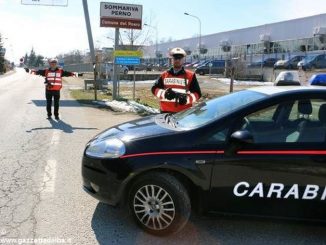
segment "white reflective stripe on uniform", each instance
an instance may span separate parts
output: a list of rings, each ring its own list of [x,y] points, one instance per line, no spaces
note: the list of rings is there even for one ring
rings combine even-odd
[[[55,78],[56,81],[61,81],[61,78]]]
[[[165,97],[166,90],[162,89],[162,93],[161,94],[160,99],[164,99]]]
[[[192,102],[191,103],[190,98],[187,94],[187,104],[191,104]]]
[[[60,78],[61,74],[60,72],[49,72],[47,75],[52,77],[57,76],[59,76]]]
[[[163,98],[159,101],[164,102],[171,102],[175,103],[177,101],[174,99],[170,100]]]
[[[184,93],[185,95],[186,91],[185,89],[172,88],[173,91],[179,93]]]
[[[55,77],[47,77],[47,80],[52,81],[56,80],[53,78]]]
[[[61,87],[62,83],[51,83],[51,85],[60,85]]]
[[[196,94],[190,93],[190,95],[192,98],[192,103],[196,102],[197,100],[196,96],[194,95]]]
[[[159,98],[161,98],[162,94],[166,91],[162,89],[158,89],[160,90],[158,91],[156,96]]]

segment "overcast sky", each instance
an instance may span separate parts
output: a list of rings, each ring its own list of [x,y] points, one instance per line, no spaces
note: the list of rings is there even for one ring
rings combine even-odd
[[[143,22],[157,27],[159,40],[171,38],[176,40],[195,36],[199,34],[199,22],[194,18],[184,15],[185,11],[200,18],[202,26],[202,35],[259,25],[319,14],[326,13],[326,0],[264,0],[207,0],[203,1],[197,0],[178,1],[174,0],[146,0],[128,1],[120,0],[115,2],[143,5]],[[3,42],[7,50],[6,58],[17,63],[19,58],[30,52],[33,46],[36,53],[49,57],[77,49],[86,51],[89,47],[87,39],[82,0],[68,0],[68,7],[57,7],[22,5],[20,0],[0,0],[0,32],[4,38]],[[113,37],[114,33],[113,28],[100,28],[100,0],[88,0],[94,43],[95,47],[112,47],[113,41],[106,36]],[[151,30],[149,38],[155,43],[155,31]],[[148,27],[144,27],[144,32],[148,31]],[[60,2],[65,0],[54,0]]]

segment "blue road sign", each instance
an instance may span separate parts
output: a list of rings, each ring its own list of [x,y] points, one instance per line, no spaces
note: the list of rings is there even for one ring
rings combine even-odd
[[[133,57],[117,56],[119,57],[115,57],[115,64],[120,65],[139,65],[140,63],[140,58],[138,57]]]

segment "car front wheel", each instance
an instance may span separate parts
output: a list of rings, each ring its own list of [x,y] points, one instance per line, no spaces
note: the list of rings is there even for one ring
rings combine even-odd
[[[149,233],[160,236],[178,232],[184,227],[188,220],[191,212],[191,206],[189,197],[186,189],[181,182],[173,176],[166,173],[150,173],[140,177],[134,184],[129,195],[129,204],[130,210],[137,224],[144,230]]]

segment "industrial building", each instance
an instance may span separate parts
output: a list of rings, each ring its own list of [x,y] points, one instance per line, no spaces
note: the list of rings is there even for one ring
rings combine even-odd
[[[295,19],[241,29],[223,32],[169,42],[145,47],[144,50],[144,59],[155,58],[166,58],[170,49],[174,47],[181,47],[185,49],[191,58],[223,58],[231,56],[233,57],[238,56],[252,61],[253,57],[265,55],[278,57],[302,53],[313,52],[326,49],[326,14],[322,14],[313,16]]]

